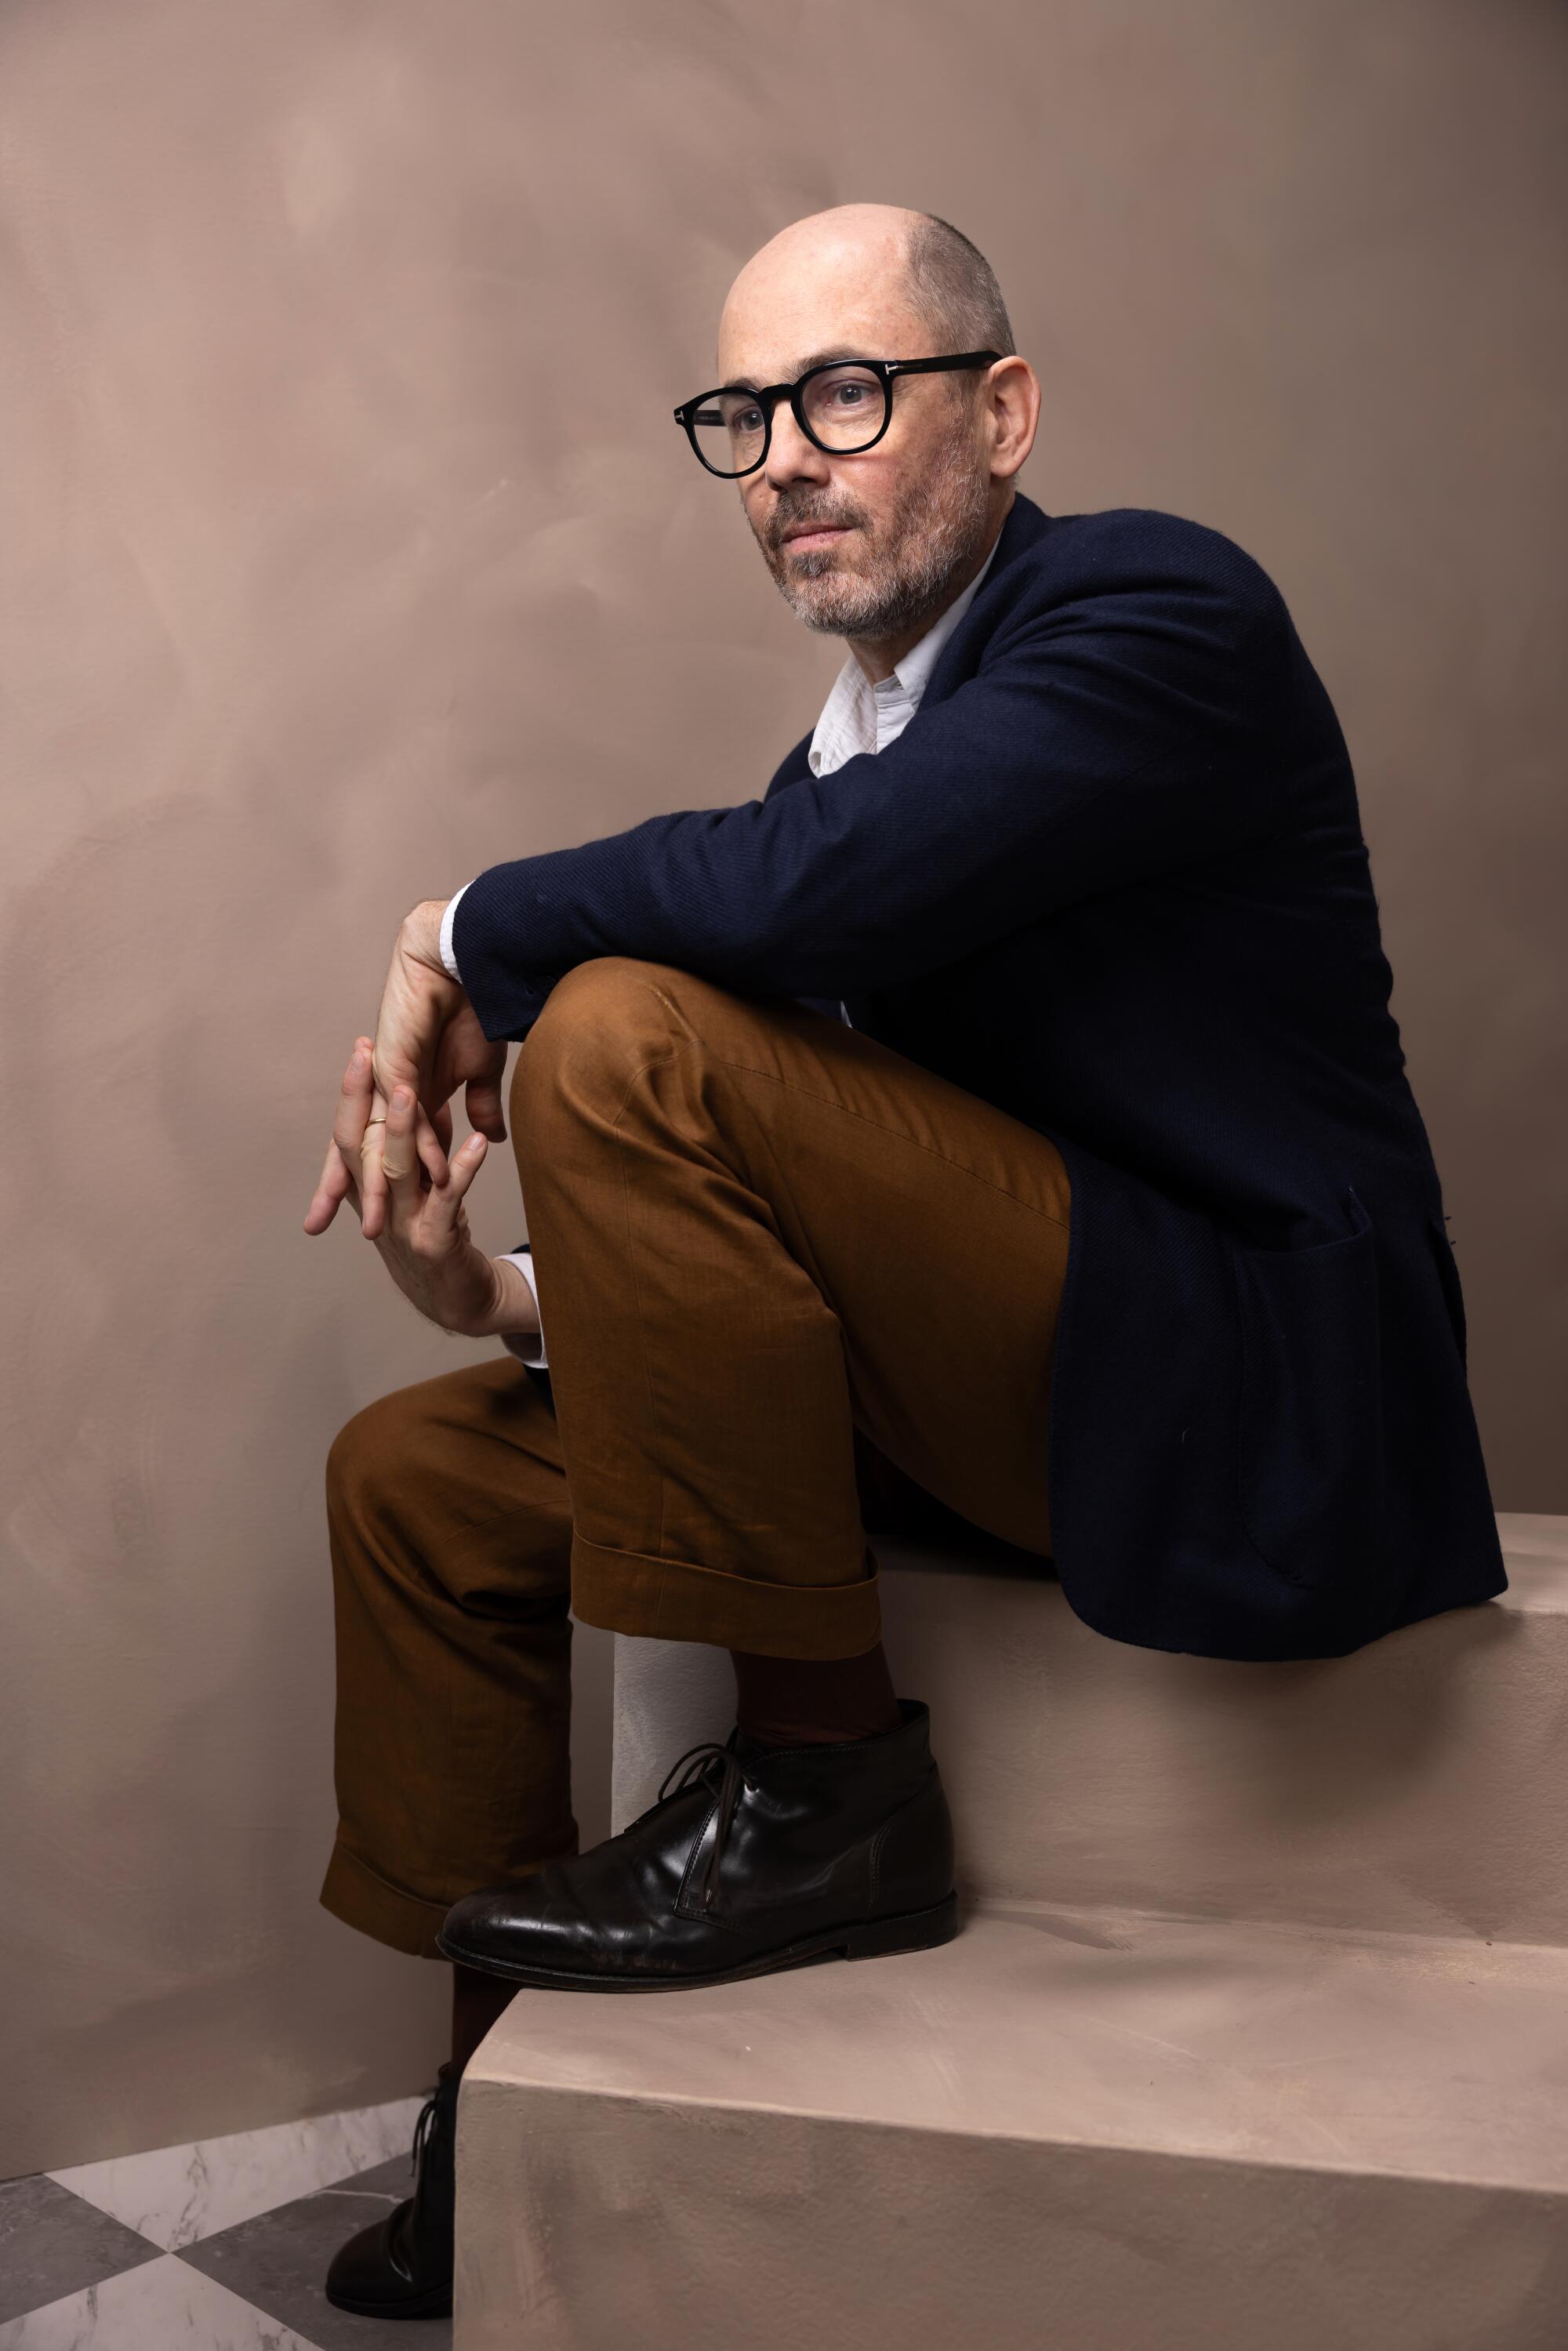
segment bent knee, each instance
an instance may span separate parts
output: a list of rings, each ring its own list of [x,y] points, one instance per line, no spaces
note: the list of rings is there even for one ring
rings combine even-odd
[[[376,1399],[351,1416],[337,1432],[329,1449],[326,1465],[326,1492],[329,1512],[363,1511],[390,1480],[395,1468],[405,1468],[420,1415],[411,1400],[421,1384],[414,1388],[394,1391]]]
[[[580,1080],[600,1071],[612,1078],[634,1067],[661,1040],[683,1029],[678,1008],[683,992],[709,986],[678,967],[648,959],[617,955],[591,958],[571,967],[557,983],[520,1047],[513,1071],[510,1091],[516,1123],[521,1123],[516,1108],[519,1096],[534,1088],[546,1101],[555,1098],[566,1070]]]

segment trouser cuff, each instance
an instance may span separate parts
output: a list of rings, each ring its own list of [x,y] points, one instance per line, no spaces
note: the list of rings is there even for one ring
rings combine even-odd
[[[868,1548],[864,1555],[869,1572],[852,1583],[825,1586],[789,1585],[742,1576],[727,1571],[597,1545],[574,1533],[571,1556],[572,1613],[586,1624],[632,1635],[696,1642],[770,1656],[818,1662],[858,1656],[873,1647],[881,1636],[879,1579]]]
[[[320,1904],[338,1919],[388,1947],[412,1956],[441,1958],[434,1940],[451,1906],[433,1903],[390,1885],[339,1843],[334,1846],[319,1896]]]
[[[465,1894],[488,1885],[513,1881],[559,1860],[573,1857],[579,1849],[576,1841],[556,1852],[523,1862],[511,1858],[497,1861],[493,1870],[482,1874],[475,1885],[459,1885],[447,1901],[433,1901],[394,1886],[346,1847],[340,1837],[334,1846],[319,1898],[322,1906],[340,1921],[393,1949],[413,1956],[444,1959],[434,1939],[454,1904]]]

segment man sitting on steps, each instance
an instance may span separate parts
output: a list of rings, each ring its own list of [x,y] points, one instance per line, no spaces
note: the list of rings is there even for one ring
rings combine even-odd
[[[696,461],[731,481],[776,584],[807,626],[847,639],[848,655],[817,724],[756,799],[656,816],[611,838],[501,863],[402,923],[376,1027],[350,1060],[308,1232],[321,1233],[347,1197],[402,1290],[440,1326],[509,1351],[375,1401],[336,1436],[326,1479],[338,1625],[340,1833],[321,1898],[339,1917],[395,1949],[455,1963],[452,2057],[422,2126],[416,2196],[336,2256],[328,2291],[344,2308],[416,2317],[450,2305],[453,2123],[461,2067],[517,1985],[657,1991],[940,1943],[956,1931],[951,1831],[922,1704],[894,1692],[882,1648],[873,1531],[920,1520],[983,1530],[1050,1559],[1076,1613],[1112,1639],[1233,1659],[1328,1657],[1506,1586],[1465,1374],[1463,1311],[1434,1161],[1405,1072],[1351,765],[1333,708],[1270,578],[1221,533],[1155,510],[1051,516],[1016,490],[1041,400],[988,264],[956,229],[925,214],[857,204],[794,224],[747,263],[724,306],[714,389],[675,412]],[[570,1612],[594,1625],[731,1651],[737,1719],[728,1740],[673,1761],[667,1795],[622,1834],[580,1854],[568,1775]],[[533,1248],[491,1259],[471,1242],[463,1201],[503,1121],[499,1081],[515,1039],[510,1130]],[[455,1088],[477,1133],[449,1156]]]

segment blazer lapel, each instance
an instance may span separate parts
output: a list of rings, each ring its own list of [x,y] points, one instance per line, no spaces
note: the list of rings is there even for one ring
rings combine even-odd
[[[1019,492],[1004,521],[994,561],[983,587],[962,621],[943,649],[921,702],[921,708],[942,701],[974,673],[979,653],[1010,601],[1015,581],[999,586],[1011,564],[1040,541],[1050,528],[1051,517]]]

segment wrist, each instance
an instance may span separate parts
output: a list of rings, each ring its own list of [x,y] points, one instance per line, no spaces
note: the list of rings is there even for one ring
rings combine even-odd
[[[507,1259],[498,1257],[488,1259],[496,1290],[496,1304],[484,1327],[466,1335],[482,1338],[517,1335],[538,1339],[541,1332],[541,1324],[532,1288],[516,1263]]]
[[[420,903],[404,917],[401,929],[401,943],[405,952],[437,973],[450,984],[451,977],[441,954],[440,945],[443,921],[447,903],[446,899],[430,899]]]

